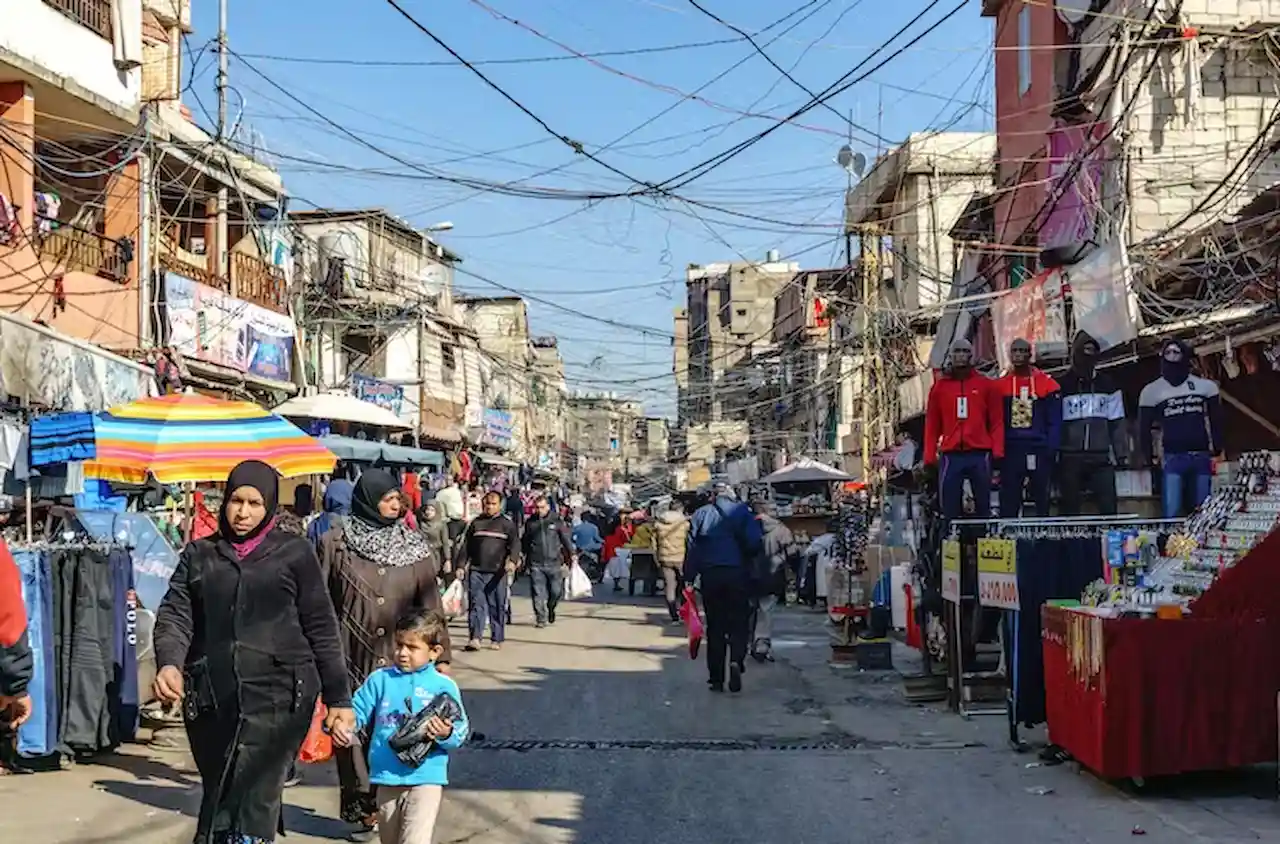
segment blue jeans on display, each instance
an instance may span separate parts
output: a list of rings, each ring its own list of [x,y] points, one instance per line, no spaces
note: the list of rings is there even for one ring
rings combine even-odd
[[[963,451],[945,453],[940,456],[939,476],[940,502],[944,518],[948,520],[964,518],[964,480],[969,480],[975,503],[973,518],[985,519],[990,517],[991,479],[991,454],[987,451]]]
[[[22,756],[37,757],[53,753],[57,748],[59,719],[55,672],[52,581],[47,556],[37,552],[17,551],[12,554],[20,573],[24,606],[28,615],[28,637],[33,659],[33,674],[28,690],[32,703],[32,717],[18,730],[18,751]]]
[[[478,640],[482,638],[487,623],[490,629],[491,640],[494,644],[504,642],[509,598],[506,571],[502,570],[495,572],[483,572],[468,570],[467,585],[469,599],[468,618],[469,631],[471,640]]]
[[[1163,463],[1162,494],[1163,517],[1168,519],[1180,517],[1187,490],[1191,491],[1193,499],[1187,512],[1192,511],[1210,496],[1212,481],[1212,465],[1211,456],[1208,452],[1166,453]]]

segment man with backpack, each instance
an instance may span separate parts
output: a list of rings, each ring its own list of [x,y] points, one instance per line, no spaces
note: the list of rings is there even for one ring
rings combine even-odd
[[[725,485],[717,485],[708,502],[696,511],[691,521],[684,575],[687,583],[698,577],[706,617],[708,682],[712,692],[724,692],[726,676],[726,655],[728,659],[728,687],[731,692],[741,692],[747,652],[752,610],[752,592],[763,557],[761,526],[748,508],[735,499],[730,488]]]

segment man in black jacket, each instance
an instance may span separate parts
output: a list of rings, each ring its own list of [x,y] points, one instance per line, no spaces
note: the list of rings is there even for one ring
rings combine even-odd
[[[499,650],[504,639],[509,599],[508,573],[517,569],[520,556],[520,539],[518,529],[512,520],[503,513],[503,498],[497,491],[490,491],[483,499],[484,514],[471,521],[456,547],[455,568],[466,584],[469,600],[468,618],[470,637],[467,650],[478,651],[486,625],[490,627],[491,649]]]
[[[541,628],[556,621],[556,607],[562,595],[565,563],[571,561],[574,551],[569,529],[560,517],[552,511],[549,499],[544,495],[536,499],[534,516],[526,524],[523,536],[524,557],[532,582],[533,602],[537,627]]]
[[[1063,415],[1059,456],[1060,484],[1060,514],[1068,516],[1081,515],[1083,494],[1086,487],[1094,494],[1100,515],[1115,515],[1118,508],[1115,483],[1115,467],[1129,459],[1124,397],[1118,386],[1105,371],[1096,371],[1100,345],[1087,333],[1080,330],[1073,339],[1069,371],[1060,379]]]

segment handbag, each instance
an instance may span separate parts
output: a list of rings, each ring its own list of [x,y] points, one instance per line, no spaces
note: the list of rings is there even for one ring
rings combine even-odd
[[[426,724],[431,718],[438,717],[447,722],[454,723],[462,719],[463,714],[461,706],[453,696],[444,691],[434,696],[423,709],[407,718],[389,739],[388,744],[400,762],[411,768],[417,768],[424,762],[436,744],[435,740],[426,735]],[[406,699],[405,704],[407,710],[412,712],[412,699]]]

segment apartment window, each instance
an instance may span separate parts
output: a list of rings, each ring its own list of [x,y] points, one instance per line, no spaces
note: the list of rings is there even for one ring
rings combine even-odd
[[[454,378],[457,366],[455,348],[452,344],[441,343],[441,375],[442,383],[446,386],[452,386],[454,383]]]
[[[1018,15],[1018,76],[1019,96],[1025,95],[1030,89],[1032,82],[1032,68],[1031,5],[1024,4]]]
[[[111,0],[44,0],[45,4],[109,41],[112,37]]]

